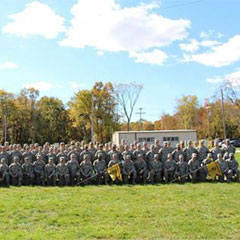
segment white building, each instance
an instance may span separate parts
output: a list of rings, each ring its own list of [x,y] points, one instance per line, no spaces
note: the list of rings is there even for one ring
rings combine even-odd
[[[129,144],[134,142],[135,141],[141,143],[145,141],[149,145],[154,143],[154,140],[158,139],[160,144],[162,145],[164,141],[171,141],[172,146],[174,147],[178,142],[183,141],[189,141],[187,140],[197,141],[197,131],[195,130],[152,130],[148,131],[122,131],[114,132],[112,138],[113,143],[117,145],[120,145],[122,140],[125,140],[126,144]]]

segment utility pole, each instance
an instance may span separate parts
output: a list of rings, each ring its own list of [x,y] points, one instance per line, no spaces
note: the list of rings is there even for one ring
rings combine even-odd
[[[227,136],[226,135],[226,128],[225,117],[224,104],[223,91],[221,88],[221,102],[222,116],[223,130],[223,134],[225,140]]]
[[[94,142],[94,97],[92,92],[91,97],[91,103],[92,101],[91,108],[91,142]]]
[[[139,108],[139,112],[137,112],[135,113],[140,115],[139,123],[140,127],[139,125],[139,130],[143,129],[142,128],[142,120],[143,122],[142,115],[145,114],[146,114],[146,112],[142,112],[143,108]]]

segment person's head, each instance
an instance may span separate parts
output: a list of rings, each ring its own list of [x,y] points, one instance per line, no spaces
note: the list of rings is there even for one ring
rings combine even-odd
[[[116,144],[113,144],[112,146],[112,150],[115,151],[116,151],[117,147]]]
[[[53,159],[54,158],[50,157],[48,162],[49,162],[50,165],[54,164],[53,163]]]
[[[211,159],[212,158],[212,154],[210,153],[207,154],[207,159]]]
[[[172,160],[172,154],[170,152],[167,156],[169,160]]]
[[[19,157],[15,156],[13,159],[14,163],[18,163],[19,161]]]
[[[151,145],[150,146],[150,150],[153,151],[154,151],[155,148],[153,144]]]
[[[154,160],[158,160],[157,161],[159,160],[159,155],[158,154],[154,154]]]
[[[198,154],[194,153],[192,154],[192,158],[194,161],[197,160],[197,155]]]
[[[84,161],[86,162],[90,161],[89,160],[88,154],[85,154],[83,158]]]
[[[128,154],[126,157],[126,162],[130,162],[131,158],[130,154],[129,156]]]
[[[65,163],[65,158],[64,157],[60,157],[59,161],[60,161],[61,164]]]
[[[180,144],[178,144],[180,143],[176,144],[176,149],[180,150]]]
[[[22,149],[21,144],[17,144],[17,150],[20,151]]]
[[[218,148],[216,147],[220,146],[218,145],[218,141],[214,141],[214,147]]]
[[[225,160],[229,158],[229,154],[230,153],[226,152],[223,157]]]
[[[164,147],[167,147],[168,144],[167,141],[164,141],[163,144]]]
[[[183,149],[185,147],[185,143],[186,142],[182,141],[180,143],[181,148]]]
[[[124,145],[124,150],[127,151],[129,150],[129,146],[128,145]]]
[[[25,157],[24,160],[26,164],[29,164],[30,162],[30,158],[29,157]]]
[[[201,146],[204,146],[204,140],[201,140],[200,143]]]
[[[70,160],[75,161],[77,158],[76,154],[71,154],[70,156]]]
[[[226,141],[225,141],[227,146],[231,145],[230,144],[230,139],[226,139]]]
[[[181,153],[179,156],[179,161],[182,162],[184,161],[184,157]]]
[[[193,143],[190,139],[188,142],[188,147],[192,147]]]
[[[5,158],[1,158],[1,159],[0,163],[3,164],[7,163],[6,162]]]
[[[42,156],[39,154],[38,153],[36,157],[37,161],[41,161],[42,160]]]
[[[117,154],[115,153],[113,154],[112,155],[112,160],[117,160]]]
[[[157,147],[159,145],[159,141],[160,140],[156,139],[155,138],[154,143]]]
[[[140,151],[141,149],[141,144],[139,142],[137,145],[137,150]]]
[[[99,150],[101,150],[102,152],[103,148],[103,144],[99,144]]]
[[[169,140],[167,143],[167,147],[170,148],[171,146],[171,142]]]
[[[222,154],[220,153],[217,154],[217,159],[222,160]]]
[[[143,158],[142,154],[138,154],[137,157],[138,160],[142,161],[143,159]]]
[[[103,154],[102,153],[98,153],[98,159],[101,161],[103,158]]]

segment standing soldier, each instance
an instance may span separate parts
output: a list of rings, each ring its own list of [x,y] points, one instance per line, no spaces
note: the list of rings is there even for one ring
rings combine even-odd
[[[144,159],[143,158],[142,154],[140,154],[137,156],[137,160],[135,162],[135,167],[137,176],[136,178],[138,183],[141,183],[146,184],[147,172],[147,165]]]
[[[228,183],[230,181],[229,174],[229,167],[227,162],[225,162],[227,161],[223,159],[221,154],[218,154],[217,157],[218,159],[215,161],[218,162],[221,169],[222,174],[223,175],[219,176],[219,182],[223,182],[224,180],[224,178],[225,176]]]
[[[213,162],[212,155],[211,153],[208,153],[206,159],[203,160],[201,164],[202,168],[201,171],[202,169],[202,180],[205,181],[206,181],[206,176],[207,178],[208,172],[206,166],[207,165]]]
[[[23,173],[23,184],[25,185],[29,185],[29,184],[33,185],[34,183],[34,179],[33,164],[31,162],[29,157],[25,157],[24,161],[26,162],[22,165]]]
[[[54,151],[54,148],[52,147],[49,148],[49,152],[47,155],[48,162],[50,158],[52,158],[55,165],[59,164],[58,163],[58,160]]]
[[[94,155],[91,154],[93,153],[88,150],[88,145],[86,144],[83,151],[81,152],[80,157],[80,163],[84,160],[84,156],[87,155],[89,160],[92,162],[93,162]]]
[[[226,141],[226,146],[223,148],[224,152],[228,152],[230,154],[231,153],[235,154],[236,149],[235,148],[231,143],[230,145],[230,139],[226,139],[225,143]]]
[[[59,186],[69,185],[70,176],[69,174],[69,170],[66,164],[65,163],[65,159],[66,158],[62,157],[61,156],[59,164],[57,164],[56,169],[56,174]]]
[[[42,159],[42,156],[38,154],[36,157],[38,159],[33,163],[33,167],[35,178],[35,183],[36,185],[40,185],[44,186],[44,171],[45,163]]]
[[[5,159],[5,162],[8,166],[10,163],[10,157],[6,150],[5,146],[0,146],[0,159]]]
[[[93,159],[98,159],[100,152],[102,156],[102,158],[107,164],[108,157],[107,154],[103,149],[103,144],[101,144],[100,143],[99,148],[95,154],[95,158]]]
[[[29,162],[33,163],[35,160],[35,155],[30,151],[30,147],[28,146],[26,146],[26,150],[23,152],[22,156],[25,161],[26,156],[29,160],[31,161]]]
[[[160,146],[159,141],[160,140],[156,139],[154,141],[154,146],[155,154],[158,154],[161,148],[161,144]]]
[[[22,168],[19,162],[19,157],[15,156],[13,159],[13,163],[9,166],[9,174],[11,178],[12,184],[14,185],[21,186],[22,182]]]
[[[53,158],[49,158],[48,164],[45,165],[45,175],[47,186],[55,186],[56,184],[56,167],[54,163],[53,162]]]
[[[204,140],[201,140],[200,145],[201,146],[197,148],[198,154],[198,160],[201,166],[201,162],[205,159],[206,159],[208,152],[209,154],[209,150],[204,144]]]
[[[97,176],[96,175],[97,183],[98,184],[102,184],[103,180],[106,185],[108,184],[108,174],[106,170],[106,162],[103,158],[103,155],[100,151],[98,154],[98,159],[95,160],[93,164],[94,170]]]
[[[137,148],[133,153],[135,161],[140,153],[145,161],[145,156],[146,156],[145,152],[141,149],[141,144],[138,143],[137,146]]]
[[[113,155],[116,155],[117,158],[120,162],[121,158],[121,155],[119,151],[117,151],[117,147],[116,144],[113,144],[112,148],[113,149],[108,152],[108,156],[109,162],[113,159]]]
[[[187,162],[185,160],[184,162],[184,157],[183,155],[179,155],[179,160],[176,164],[176,176],[179,180],[180,183],[185,183],[187,179],[187,178],[186,174],[187,175],[189,171]]]
[[[84,159],[80,164],[80,170],[81,178],[84,182],[84,185],[90,184],[92,181],[92,179],[88,179],[93,177],[93,166],[91,161],[89,160],[88,155],[84,155]]]
[[[199,167],[200,169],[199,161],[197,159],[197,154],[195,153],[193,153],[191,158],[188,163],[190,173],[192,180],[192,182],[195,183],[200,180],[202,179],[200,170]]]
[[[124,148],[124,150],[122,154],[122,158],[125,162],[126,158],[126,156],[129,155],[132,161],[133,159],[133,153],[129,150],[129,146],[127,145],[125,145]]]
[[[217,139],[214,143],[214,148],[212,149],[211,150],[213,161],[217,160],[217,155],[220,154],[218,153],[223,154],[223,151],[219,146]]]
[[[10,154],[10,163],[13,163],[14,159],[14,157],[18,157],[19,160],[17,161],[21,161],[22,155],[20,151],[19,152],[18,147],[15,143],[13,146],[13,149]]]
[[[123,181],[125,184],[129,184],[132,179],[132,184],[135,184],[136,178],[136,172],[133,161],[132,162],[131,157],[130,155],[126,155],[126,157],[122,167]]]
[[[6,161],[5,158],[2,158],[0,164],[0,183],[3,182],[5,182],[8,187],[9,185],[9,168],[7,164],[6,165]]]
[[[193,147],[193,143],[190,139],[190,141],[188,141],[188,146],[184,149],[186,160],[188,163],[189,161],[192,157],[193,153],[196,155],[196,159],[197,157],[198,151]]]
[[[145,160],[147,164],[147,167],[149,170],[151,163],[154,159],[155,154],[159,154],[157,153],[155,153],[155,149],[153,144],[152,146],[151,144],[150,149],[146,154],[146,160]]]
[[[160,183],[160,182],[162,178],[163,165],[159,158],[159,155],[158,154],[154,154],[154,159],[150,162],[149,169],[150,169],[149,176],[150,180],[152,184],[156,183]]]
[[[231,181],[234,177],[236,181],[239,181],[239,171],[238,167],[239,165],[235,158],[234,159],[234,154],[232,153],[229,154],[229,159],[227,161],[229,169],[229,176]]]
[[[163,148],[160,149],[159,154],[160,159],[163,164],[165,164],[165,162],[166,162],[168,158],[168,154],[171,153],[171,149],[168,148],[168,142],[166,141],[164,142],[163,143]]]
[[[164,175],[166,183],[171,182],[173,179],[175,174],[176,166],[176,162],[173,160],[172,155],[170,152],[167,157],[168,157],[168,158],[164,165]]]
[[[70,160],[67,162],[68,170],[69,168],[70,180],[70,185],[74,185],[79,182],[80,176],[80,171],[79,164],[77,160],[77,158],[75,154],[73,154],[70,156]]]
[[[180,144],[178,144],[177,143],[176,148],[172,153],[173,158],[175,162],[177,162],[181,159],[179,158],[181,154],[185,162],[185,154],[183,150],[180,146]]]

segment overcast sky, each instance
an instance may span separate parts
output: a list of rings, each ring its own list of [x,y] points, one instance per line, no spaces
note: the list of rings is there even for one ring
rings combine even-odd
[[[213,95],[218,85],[227,78],[236,82],[240,75],[240,0],[164,0],[160,1],[112,0],[41,0],[37,1],[23,0],[0,0],[0,88],[16,93],[23,87],[35,87],[41,91],[41,95],[54,96],[62,99],[64,103],[68,102],[75,92],[82,89],[90,89],[96,81],[127,82],[135,81],[144,85],[137,107],[142,107],[147,114],[142,117],[151,120],[157,120],[162,113],[174,113],[176,104],[176,99],[188,94],[197,95],[200,101]],[[140,117],[135,114],[134,120]]]

